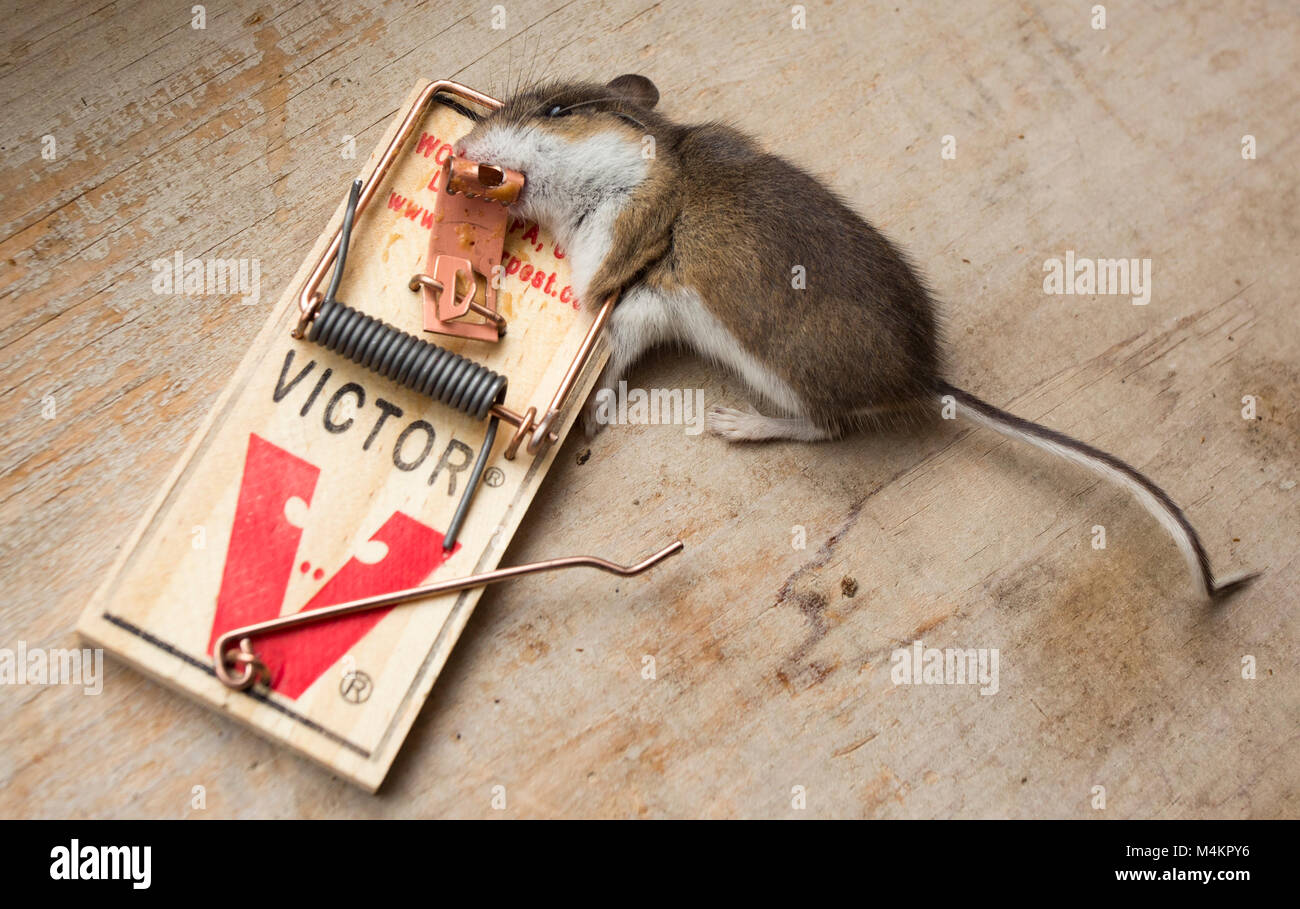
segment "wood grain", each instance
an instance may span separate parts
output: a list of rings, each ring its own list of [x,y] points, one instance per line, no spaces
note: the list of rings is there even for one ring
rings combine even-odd
[[[628,584],[608,577],[534,578],[485,594],[379,795],[371,796],[114,663],[97,698],[63,686],[0,691],[0,813],[25,816],[1292,816],[1298,815],[1297,475],[1300,453],[1296,151],[1300,128],[1300,25],[1289,2],[1111,6],[1106,30],[1090,28],[1090,4],[809,3],[807,30],[792,30],[789,4],[562,1],[506,5],[506,28],[493,30],[489,4],[210,4],[204,31],[172,4],[26,4],[0,24],[0,290],[3,646],[75,647],[74,621],[263,323],[267,309],[154,296],[149,263],[172,255],[261,257],[266,301],[286,286],[357,167],[338,153],[346,135],[371,148],[416,79],[448,76],[499,94],[530,73],[607,77],[636,69],[655,79],[673,116],[729,120],[822,176],[914,256],[944,304],[953,380],[990,400],[1116,452],[1152,475],[1189,511],[1221,571],[1266,568],[1257,587],[1217,612],[1198,603],[1174,547],[1127,497],[1035,452],[958,424],[823,445],[734,448],[676,426],[614,426],[591,442],[570,438],[503,562],[584,550],[630,555],[679,534],[689,547],[668,572]],[[933,646],[999,648],[1000,692],[984,698],[970,686],[893,686],[890,653],[918,638]],[[1081,256],[1152,258],[1153,300],[1043,294],[1042,263],[1071,249]],[[703,388],[709,404],[744,400],[737,382],[683,356],[663,353],[632,372],[637,387]],[[1241,419],[1244,395],[1258,398],[1258,419]],[[940,158],[942,136],[957,138],[956,159]],[[1256,136],[1258,158],[1241,158],[1244,134]],[[1107,549],[1090,546],[1095,524],[1107,527]],[[792,809],[792,787],[806,787],[807,809]],[[44,135],[56,137],[57,158],[41,159]],[[1093,786],[1106,787],[1106,809],[1092,808]],[[792,548],[795,525],[807,529],[807,549]],[[1257,678],[1242,679],[1244,656],[1256,658]]]

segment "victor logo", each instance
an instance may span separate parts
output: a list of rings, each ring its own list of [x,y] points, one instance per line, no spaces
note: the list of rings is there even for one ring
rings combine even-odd
[[[321,469],[255,434],[251,434],[207,653],[225,631],[282,615],[290,576],[295,572],[307,573],[312,566],[299,550],[305,522],[309,517]],[[324,583],[300,609],[304,611],[415,586],[430,575],[450,555],[442,549],[442,533],[397,510],[369,538],[384,555],[376,561],[360,553],[341,565],[318,568],[311,575]],[[387,607],[266,637],[258,642],[258,654],[268,670],[272,689],[296,700],[394,607]]]

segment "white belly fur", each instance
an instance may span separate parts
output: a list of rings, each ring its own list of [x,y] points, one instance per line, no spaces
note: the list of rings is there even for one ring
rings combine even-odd
[[[801,414],[804,409],[797,395],[787,383],[744,349],[738,340],[705,306],[699,294],[692,290],[662,291],[638,284],[628,290],[616,306],[608,327],[608,338],[611,345],[611,362],[620,373],[647,349],[658,344],[675,343],[689,347],[705,358],[734,372],[758,395],[784,414],[792,415]],[[612,375],[611,380],[616,382],[620,375]]]

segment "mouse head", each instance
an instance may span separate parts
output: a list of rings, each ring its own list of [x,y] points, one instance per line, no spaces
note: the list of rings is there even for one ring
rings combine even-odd
[[[652,82],[641,75],[622,75],[608,83],[556,82],[543,84],[521,91],[483,119],[454,146],[458,156],[519,171],[526,176],[526,184],[512,210],[560,233],[577,225],[601,204],[629,194],[647,176],[654,157],[645,153],[645,137],[660,131],[666,122],[652,111],[660,95]]]

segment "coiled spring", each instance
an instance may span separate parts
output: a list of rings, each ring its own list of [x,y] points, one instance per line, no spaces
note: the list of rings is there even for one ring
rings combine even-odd
[[[357,179],[351,186],[345,211],[332,279],[312,321],[308,339],[372,371],[480,420],[490,416],[485,436],[462,496],[443,536],[443,550],[452,551],[482,476],[499,427],[499,416],[489,413],[494,404],[503,402],[508,378],[457,354],[405,332],[336,300],[336,295],[346,261],[353,224],[363,183]]]
[[[504,401],[507,378],[482,365],[432,343],[416,337],[338,301],[326,300],[321,305],[308,334],[309,340],[418,393],[432,398],[476,419],[485,419],[493,405]]]

